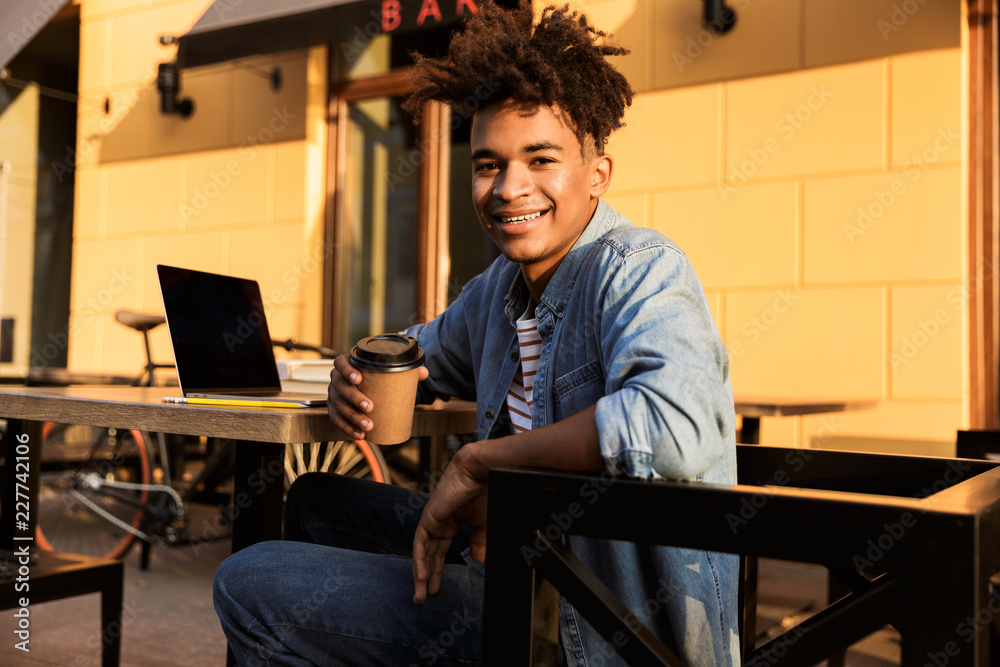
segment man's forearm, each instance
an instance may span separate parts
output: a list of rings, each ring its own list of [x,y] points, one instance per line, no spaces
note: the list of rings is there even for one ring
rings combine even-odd
[[[580,472],[601,470],[606,466],[600,451],[599,437],[596,420],[596,406],[592,406],[566,419],[534,430],[502,438],[472,443],[458,450],[471,458],[471,470],[476,477],[484,480],[489,468],[502,467],[522,467]]]

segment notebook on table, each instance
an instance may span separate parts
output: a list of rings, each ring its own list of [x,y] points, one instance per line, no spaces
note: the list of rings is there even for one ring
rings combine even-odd
[[[157,264],[156,269],[182,396],[192,403],[198,402],[256,406],[272,404],[307,407],[326,405],[326,397],[315,393],[282,391],[259,285],[255,280],[234,277]]]

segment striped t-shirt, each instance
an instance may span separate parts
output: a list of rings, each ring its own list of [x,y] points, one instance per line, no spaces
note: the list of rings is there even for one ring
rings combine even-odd
[[[542,347],[542,342],[537,329],[538,319],[528,315],[531,311],[530,306],[516,323],[519,345],[520,365],[515,374],[507,395],[507,403],[513,432],[517,433],[531,430],[532,421],[533,389]]]

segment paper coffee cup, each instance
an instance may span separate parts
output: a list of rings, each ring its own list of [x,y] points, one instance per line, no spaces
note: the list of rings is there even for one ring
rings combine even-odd
[[[402,334],[391,333],[372,336],[363,339],[351,350],[350,363],[362,372],[362,381],[358,386],[359,390],[371,399],[374,409],[369,415],[374,427],[365,436],[368,441],[381,445],[389,445],[405,443],[410,440],[418,380],[419,367],[423,364],[424,355],[415,338]]]

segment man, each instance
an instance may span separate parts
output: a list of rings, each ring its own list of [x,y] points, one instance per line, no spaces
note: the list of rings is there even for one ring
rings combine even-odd
[[[489,468],[515,466],[724,483],[735,483],[735,421],[727,358],[694,271],[678,248],[658,233],[637,228],[601,201],[614,173],[614,159],[603,151],[608,135],[619,127],[634,92],[605,58],[626,51],[600,42],[606,35],[581,24],[570,11],[546,9],[535,26],[528,3],[513,12],[486,5],[455,39],[442,60],[417,59],[416,91],[406,104],[416,114],[428,98],[460,108],[480,90],[494,90],[474,113],[471,137],[474,205],[481,225],[504,255],[466,286],[453,305],[435,321],[409,329],[427,354],[417,401],[451,396],[477,400],[478,440],[459,449],[430,495],[324,475],[302,476],[289,492],[285,523],[286,541],[257,545],[231,556],[216,577],[216,607],[240,664],[477,664],[481,659],[482,601]],[[731,555],[566,536],[567,545],[660,637],[672,637],[689,665],[739,664],[736,628],[737,558]],[[362,374],[343,355],[335,361],[328,402],[332,422],[357,439],[371,428],[371,400],[357,389]],[[564,600],[560,604],[560,655],[568,665],[623,664],[611,648]],[[635,508],[654,520],[683,508]]]

